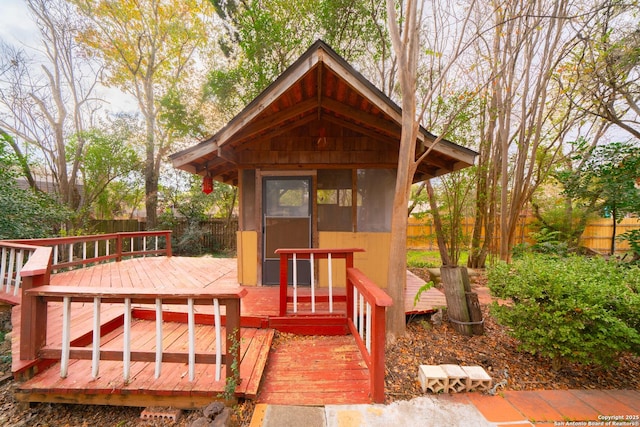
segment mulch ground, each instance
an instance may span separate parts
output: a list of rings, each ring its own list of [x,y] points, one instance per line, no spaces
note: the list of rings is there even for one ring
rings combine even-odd
[[[435,365],[449,363],[464,365],[481,365],[492,377],[497,390],[574,389],[640,389],[640,357],[628,355],[621,357],[619,366],[607,370],[593,367],[568,364],[558,371],[553,370],[549,361],[518,350],[518,342],[509,336],[506,329],[496,323],[490,315],[488,305],[483,303],[485,335],[468,337],[457,334],[447,322],[446,313],[440,319],[425,315],[411,317],[408,322],[406,336],[387,346],[386,353],[386,386],[387,402],[406,400],[423,395],[416,375],[420,364]],[[142,408],[129,408],[55,404],[34,404],[29,407],[18,404],[13,397],[13,379],[6,379],[0,383],[0,425],[25,426],[155,426],[153,422],[139,420]],[[238,403],[232,421],[235,426],[249,426],[254,406],[252,401]],[[0,373],[10,373],[10,340],[0,340]],[[176,424],[164,423],[156,425],[188,426],[201,415],[201,411],[187,412]],[[0,327],[3,332],[10,328],[10,316],[0,310]],[[485,287],[485,280],[480,276],[472,285],[478,289]],[[279,339],[287,339],[287,333]],[[413,272],[422,276],[421,271]]]
[[[552,369],[550,361],[518,350],[518,342],[509,336],[506,328],[496,323],[489,313],[489,306],[485,302],[482,306],[484,318],[485,335],[468,337],[456,333],[447,321],[446,312],[442,317],[442,322],[434,322],[429,315],[416,316],[409,319],[406,336],[387,346],[386,353],[386,388],[388,401],[407,400],[423,394],[417,379],[418,365],[458,364],[482,366],[491,376],[496,384],[501,384],[496,390],[576,389],[640,389],[640,357],[626,354],[621,357],[618,366],[609,369],[573,364],[567,364],[557,372]],[[486,277],[478,276],[472,285],[477,290],[484,287],[486,293]],[[413,272],[421,277],[425,274],[419,270]]]

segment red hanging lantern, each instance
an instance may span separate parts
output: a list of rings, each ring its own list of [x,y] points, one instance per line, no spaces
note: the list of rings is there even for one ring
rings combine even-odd
[[[208,195],[209,194],[213,191],[213,179],[211,175],[210,175],[208,171],[207,174],[203,177],[202,184],[202,191],[203,193]]]

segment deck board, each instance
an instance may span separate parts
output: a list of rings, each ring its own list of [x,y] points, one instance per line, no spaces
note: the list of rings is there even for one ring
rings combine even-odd
[[[101,361],[99,376],[95,380],[91,376],[91,360],[75,360],[70,362],[67,378],[59,378],[60,368],[59,362],[18,387],[18,395],[57,393],[57,394],[128,394],[185,395],[196,394],[214,399],[225,390],[225,372],[223,368],[221,381],[215,381],[215,365],[196,364],[196,381],[190,382],[188,374],[188,365],[184,363],[164,363],[160,378],[155,380],[155,364],[151,362],[131,362],[130,381],[126,383],[123,377],[123,367],[121,362],[113,361]],[[273,336],[273,331],[241,328],[241,345],[242,353],[240,374],[242,387],[238,387],[237,394],[243,398],[247,390],[247,386],[256,381],[250,381],[257,368],[255,361],[263,362],[266,358]],[[132,324],[132,350],[155,347],[155,341],[149,337],[155,335],[155,322],[143,320],[135,320]],[[165,349],[173,351],[187,350],[185,341],[179,338],[187,334],[187,324],[173,322],[164,322],[166,345]],[[197,325],[196,351],[209,350],[213,342],[213,326]],[[122,336],[122,327],[105,336],[104,348],[121,348]]]
[[[285,339],[274,348],[269,356],[262,386],[256,400],[261,403],[297,405],[310,405],[370,403],[368,370],[352,336],[337,336],[321,337],[312,337]]]

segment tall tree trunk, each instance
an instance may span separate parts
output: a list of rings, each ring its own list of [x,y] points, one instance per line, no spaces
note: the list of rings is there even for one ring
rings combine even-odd
[[[429,201],[434,222],[434,226],[436,231],[436,236],[440,255],[443,266],[450,266],[452,265],[447,248],[443,233],[443,228],[441,218],[439,213],[434,191],[430,181],[426,181],[426,187],[429,198]]]
[[[408,220],[407,213],[408,203],[410,196],[410,188],[417,165],[415,163],[415,150],[418,127],[416,119],[416,86],[418,41],[417,20],[417,5],[415,1],[408,1],[403,22],[402,33],[399,28],[394,0],[387,0],[387,10],[390,36],[398,62],[399,76],[402,99],[402,123],[395,191],[392,214],[390,254],[387,287],[387,291],[393,300],[393,305],[387,312],[387,336],[392,341],[405,334],[406,328],[406,322],[404,306],[404,293],[406,282],[406,241]]]

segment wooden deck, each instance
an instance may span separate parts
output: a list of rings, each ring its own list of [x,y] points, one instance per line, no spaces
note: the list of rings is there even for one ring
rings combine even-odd
[[[258,396],[258,402],[263,403],[289,405],[314,405],[371,403],[368,369],[352,336],[347,336],[297,337],[286,337],[276,342],[269,357],[263,385]]]
[[[341,336],[308,338],[300,337],[269,352],[274,334],[273,328],[291,332],[289,320],[279,317],[279,289],[275,287],[247,287],[248,292],[241,302],[241,383],[236,389],[236,396],[272,403],[297,402],[301,404],[350,403],[370,402],[368,371],[353,337],[345,334],[348,329],[341,313],[345,312],[344,291],[333,290],[337,300],[334,314],[327,313],[325,329],[314,327],[314,332]],[[185,363],[165,363],[160,379],[155,379],[153,362],[132,362],[130,382],[123,382],[122,362],[100,361],[100,376],[92,380],[90,360],[75,360],[70,364],[68,377],[61,380],[59,363],[39,365],[40,372],[33,378],[21,384],[16,393],[18,400],[26,401],[143,406],[170,405],[192,409],[214,399],[224,390],[224,377],[219,381],[213,381],[213,366],[196,364],[196,381],[188,382]],[[237,284],[236,260],[207,257],[198,258],[176,257],[146,257],[96,265],[51,275],[51,286],[109,287],[114,289],[131,287],[164,290],[192,288],[220,290]],[[155,315],[151,306],[133,305],[132,347],[153,351]],[[122,346],[123,306],[119,304],[103,304],[101,308],[102,346],[106,349]],[[163,348],[182,350],[186,343],[186,306],[173,306],[165,315]],[[71,345],[90,348],[92,341],[92,303],[72,303]],[[406,299],[411,310],[429,311],[443,304],[444,296],[425,293],[419,307],[413,307],[413,300],[418,288],[423,284],[418,278],[409,276]],[[59,346],[62,340],[62,304],[50,303],[48,310],[47,345]],[[212,306],[196,306],[197,341],[212,345]],[[12,319],[13,372],[17,373],[29,366],[30,361],[19,361],[20,304],[13,309]],[[322,301],[326,301],[326,290],[317,289],[321,310],[325,310]],[[300,288],[301,308],[306,304],[308,289]],[[268,358],[268,367],[263,379]]]
[[[70,363],[68,377],[60,378],[59,362],[33,378],[19,385],[15,393],[18,400],[26,402],[41,402],[147,406],[170,406],[188,409],[201,407],[216,399],[224,392],[225,384],[224,373],[219,381],[215,380],[214,365],[196,364],[196,380],[192,382],[188,379],[188,366],[183,363],[165,363],[160,377],[155,379],[154,362],[133,362],[131,366],[131,378],[127,383],[123,379],[122,362],[104,361],[100,362],[100,374],[95,380],[91,377],[91,360],[75,360]],[[241,328],[241,355],[240,382],[235,392],[236,397],[256,398],[274,331],[269,329]],[[163,348],[170,351],[186,351],[187,324],[167,321],[165,328]],[[154,348],[155,322],[137,319],[132,324],[132,346],[140,348]],[[198,351],[204,351],[214,346],[215,336],[210,326],[196,325],[196,333],[200,344]],[[123,327],[119,327],[102,337],[101,342],[105,350],[122,348]]]

